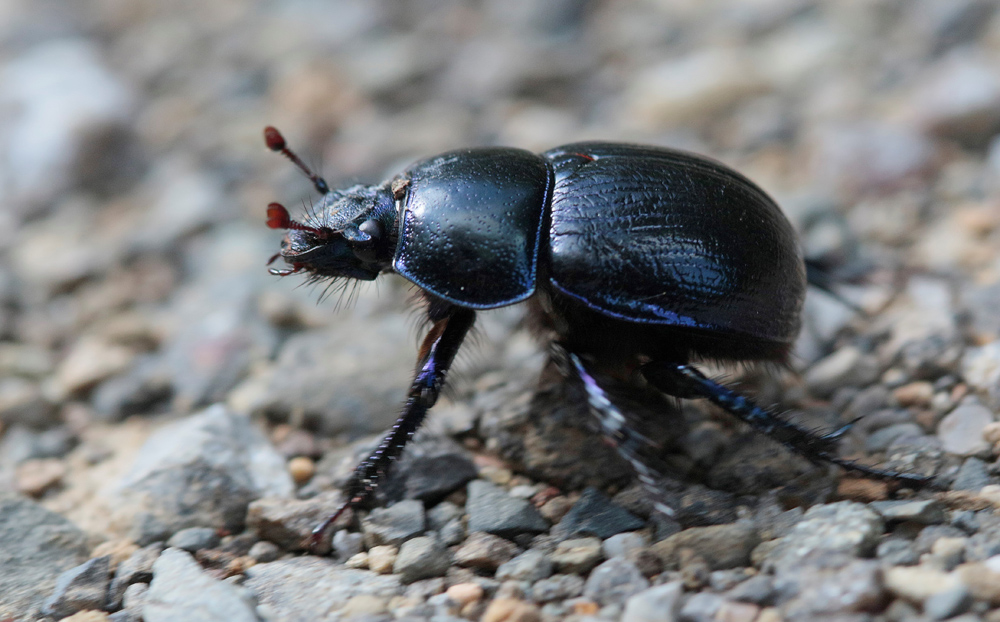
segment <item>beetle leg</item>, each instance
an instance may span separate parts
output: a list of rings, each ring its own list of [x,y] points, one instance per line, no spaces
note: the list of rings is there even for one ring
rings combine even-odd
[[[579,382],[585,390],[589,409],[595,417],[603,434],[614,446],[618,452],[631,466],[636,473],[641,484],[651,499],[656,510],[668,516],[674,516],[675,512],[670,503],[665,497],[662,482],[664,476],[662,470],[650,464],[650,458],[643,455],[642,448],[651,446],[652,442],[629,423],[626,417],[611,401],[607,393],[590,373],[579,356],[558,344],[553,344],[552,349],[555,360],[563,374]]]
[[[755,404],[751,400],[708,378],[691,365],[678,363],[671,364],[655,362],[641,367],[642,374],[651,384],[669,395],[683,398],[700,397],[705,398],[756,429],[804,456],[811,461],[825,461],[871,477],[904,481],[916,485],[928,484],[932,478],[916,474],[882,470],[838,457],[835,452],[837,443],[849,428],[849,424],[827,435],[820,435],[784,420]]]
[[[384,480],[392,465],[422,423],[427,412],[437,400],[444,383],[446,375],[466,335],[475,321],[475,312],[466,308],[451,307],[448,314],[434,323],[421,345],[417,372],[412,383],[402,412],[391,430],[383,439],[379,445],[357,468],[345,488],[348,500],[335,512],[313,530],[311,545],[316,550],[326,530],[344,511],[369,499],[377,488]]]

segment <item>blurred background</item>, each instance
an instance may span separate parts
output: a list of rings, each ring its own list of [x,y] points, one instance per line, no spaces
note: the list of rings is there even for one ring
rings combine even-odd
[[[417,339],[407,284],[390,277],[359,290],[338,310],[336,292],[317,305],[321,290],[267,275],[265,265],[282,236],[264,227],[264,206],[277,199],[295,211],[316,199],[306,178],[263,145],[261,128],[272,123],[335,186],[386,179],[416,159],[466,145],[509,145],[538,151],[585,138],[640,142],[698,151],[742,171],[773,195],[799,230],[806,255],[826,262],[844,283],[840,294],[871,314],[866,318],[822,294],[811,294],[794,367],[805,375],[762,390],[776,399],[816,399],[837,409],[896,409],[877,424],[960,456],[991,456],[980,435],[1000,404],[1000,5],[996,0],[761,0],[337,1],[1,0],[0,5],[0,458],[0,487],[21,490],[72,516],[85,502],[80,473],[138,445],[150,423],[221,401],[280,426],[273,439],[285,456],[321,456],[330,436],[346,441],[388,426],[407,386]],[[476,391],[538,373],[538,350],[520,327],[517,308],[487,314],[476,350],[463,361],[454,398],[443,406],[437,430],[469,430]],[[971,393],[988,407],[969,416],[962,439],[950,441],[938,423]]]

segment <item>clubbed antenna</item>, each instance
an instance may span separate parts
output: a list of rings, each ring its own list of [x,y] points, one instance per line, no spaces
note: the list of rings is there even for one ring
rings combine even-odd
[[[321,194],[327,194],[330,190],[326,181],[316,173],[311,170],[295,153],[288,148],[285,139],[277,129],[272,126],[267,126],[264,130],[264,136],[268,148],[285,156],[295,164],[312,182],[317,191]]]
[[[267,227],[274,229],[288,229],[305,231],[313,233],[317,235],[322,235],[322,231],[318,228],[306,225],[292,219],[284,206],[275,202],[271,202],[267,208]]]

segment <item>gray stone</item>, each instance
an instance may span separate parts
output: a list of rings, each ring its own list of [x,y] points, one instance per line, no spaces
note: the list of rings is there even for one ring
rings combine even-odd
[[[772,577],[765,575],[757,575],[749,578],[727,591],[726,595],[727,599],[740,602],[747,602],[755,604],[759,606],[766,606],[772,603],[775,591]]]
[[[814,364],[804,375],[804,380],[812,393],[821,396],[829,396],[835,390],[844,386],[865,386],[877,378],[880,371],[876,362],[873,357],[867,356],[851,345],[838,349],[830,355]]]
[[[61,573],[77,566],[87,559],[89,548],[85,534],[64,518],[27,499],[14,494],[0,492],[0,568],[4,569],[0,574],[0,617],[8,617],[15,620],[39,618],[39,608],[44,599],[52,594],[57,580]]]
[[[583,578],[577,575],[556,574],[538,581],[531,585],[530,591],[532,600],[538,604],[564,600],[580,596],[583,592],[585,583]]]
[[[511,497],[499,487],[481,480],[472,480],[468,486],[468,499],[466,503],[466,510],[468,514],[468,528],[470,532],[481,531],[508,538],[524,533],[539,533],[546,530],[548,526],[546,522],[534,507],[528,501]]]
[[[265,497],[251,502],[247,508],[246,523],[247,528],[254,531],[261,539],[271,541],[286,551],[296,551],[308,548],[313,528],[334,511],[343,501],[342,494],[338,491],[322,493],[309,499],[300,500],[283,497]],[[318,552],[327,552],[323,546]]]
[[[423,579],[444,576],[451,563],[451,556],[448,551],[436,538],[421,536],[402,542],[393,567],[393,572],[399,575],[402,583],[410,583]]]
[[[105,421],[118,421],[128,416],[145,414],[170,398],[174,392],[169,377],[159,357],[140,358],[126,373],[113,377],[102,383],[95,389],[92,400],[95,412]]]
[[[202,549],[213,548],[219,544],[220,539],[215,529],[204,527],[191,527],[176,532],[167,542],[167,546],[182,549],[193,553]]]
[[[249,556],[259,563],[266,563],[274,561],[280,557],[282,552],[280,547],[269,541],[261,540],[252,545],[248,553]]]
[[[864,445],[866,452],[877,452],[884,451],[894,444],[898,440],[904,437],[920,437],[924,436],[924,432],[920,426],[911,422],[905,422],[886,426],[873,432],[865,438]]]
[[[363,535],[359,533],[345,530],[339,530],[334,535],[331,542],[333,550],[339,560],[344,561],[355,555],[363,550]]]
[[[517,545],[510,541],[491,534],[480,532],[472,532],[468,538],[454,553],[454,563],[460,566],[472,568],[487,572],[495,572],[500,565],[512,559],[519,551]]]
[[[273,419],[287,419],[293,414],[324,434],[332,435],[346,432],[353,436],[382,432],[394,422],[399,405],[413,373],[413,360],[408,356],[400,356],[400,344],[411,344],[406,321],[395,314],[365,316],[355,313],[349,316],[350,321],[339,321],[324,329],[303,332],[292,336],[281,348],[265,392],[252,406],[252,413],[265,415]],[[378,339],[357,339],[358,334],[380,335]]]
[[[386,508],[375,508],[362,522],[362,530],[367,548],[382,545],[400,546],[404,541],[422,534],[426,528],[426,524],[423,503],[416,500],[405,500]]]
[[[756,528],[751,522],[738,522],[727,525],[689,528],[673,535],[653,545],[652,550],[663,562],[667,569],[677,569],[681,564],[682,551],[691,551],[706,562],[711,570],[731,568],[749,565],[751,553],[760,541]]]
[[[266,360],[277,346],[278,336],[275,328],[264,321],[259,312],[257,298],[259,294],[261,276],[252,263],[267,237],[239,223],[212,229],[198,259],[209,265],[227,265],[227,270],[199,271],[195,277],[172,295],[168,318],[172,321],[170,339],[163,345],[161,363],[170,380],[174,406],[188,410],[227,400],[228,393],[247,375],[255,362]],[[173,200],[189,209],[206,199],[213,205],[217,205],[216,193],[223,191],[214,180],[199,172],[191,172],[175,182],[167,192],[180,195]],[[174,217],[155,240],[158,245],[166,242],[172,234],[184,235],[173,226],[187,226],[175,205]],[[194,226],[204,226],[204,219],[218,213],[218,209],[206,208],[203,212],[194,214]]]
[[[974,457],[969,457],[964,461],[957,474],[951,486],[953,490],[979,491],[982,487],[991,483],[991,479],[986,467],[986,463],[981,459]]]
[[[880,563],[873,560],[857,560],[835,553],[825,558],[815,557],[809,561],[817,563],[804,563],[796,567],[785,567],[777,573],[774,583],[779,602],[789,619],[805,619],[822,614],[846,614],[867,612],[877,610],[887,598]]]
[[[909,540],[897,537],[892,537],[883,541],[877,546],[876,553],[877,558],[889,565],[896,566],[903,566],[914,565],[918,563],[920,554]]]
[[[647,536],[641,533],[633,532],[626,532],[614,535],[606,539],[602,543],[602,551],[605,558],[609,559],[615,557],[626,557],[635,552],[647,549],[649,546],[649,540]]]
[[[329,619],[331,613],[343,608],[356,596],[368,596],[389,599],[403,594],[404,590],[398,575],[381,575],[368,571],[349,569],[328,559],[312,556],[303,556],[256,565],[246,570],[244,586],[255,594],[260,612],[270,612],[270,617],[283,619],[292,622],[311,622]]]
[[[724,603],[724,598],[719,595],[706,592],[700,592],[692,595],[684,604],[681,608],[679,614],[679,619],[688,622],[710,622],[716,620],[716,615]]]
[[[938,437],[941,441],[943,450],[956,455],[965,456],[979,454],[988,450],[989,446],[983,438],[982,433],[985,426],[993,421],[993,414],[989,409],[974,401],[962,403],[942,419],[938,426]]]
[[[137,612],[137,616],[142,614],[139,613],[145,604],[149,588],[149,583],[133,583],[126,589],[122,598],[122,605],[125,609]]]
[[[62,619],[84,609],[102,609],[105,603],[110,579],[110,556],[102,556],[88,561],[61,574],[57,579],[54,593],[43,603],[42,614]]]
[[[476,467],[457,443],[448,439],[431,443],[428,439],[412,448],[408,446],[393,475],[386,483],[384,493],[388,499],[395,501],[402,499],[415,499],[427,504],[436,503],[454,491],[463,487],[477,476],[478,472]]]
[[[924,614],[932,620],[944,620],[965,613],[975,600],[964,585],[959,585],[953,588],[933,594],[924,601]]]
[[[465,512],[462,508],[448,501],[444,501],[434,506],[426,512],[427,528],[433,530],[440,530],[454,520],[463,518]]]
[[[502,581],[512,580],[533,583],[549,577],[553,574],[553,565],[550,559],[544,552],[537,549],[530,549],[497,567],[495,579]]]
[[[613,502],[605,495],[594,488],[587,488],[573,507],[563,518],[556,527],[559,533],[566,536],[591,535],[604,539],[619,533],[640,529],[645,525],[643,521]]]
[[[283,459],[247,417],[229,412],[221,404],[160,429],[148,439],[132,468],[113,493],[117,514],[131,525],[130,538],[142,545],[161,539],[188,527],[207,527],[237,532],[243,529],[248,503],[265,495],[290,496],[294,488]]]
[[[453,519],[441,528],[438,532],[439,537],[446,546],[453,546],[461,543],[466,538],[466,532],[464,524],[461,519]]]
[[[153,565],[164,548],[162,543],[157,542],[137,550],[117,567],[108,592],[108,603],[109,609],[113,610],[121,607],[124,594],[131,585],[141,583],[145,584],[152,580]]]
[[[191,622],[216,622],[223,619],[232,622],[259,622],[252,595],[244,588],[211,578],[187,552],[172,548],[164,551],[153,565],[153,578],[142,608],[144,622],[165,622],[179,620]]]
[[[626,601],[624,611],[621,618],[621,622],[675,622],[683,590],[683,585],[679,580],[648,588],[632,596]]]
[[[945,511],[941,503],[932,499],[927,500],[879,501],[870,503],[869,506],[877,512],[887,521],[910,521],[926,525],[933,524],[939,524],[945,521]]]
[[[832,554],[839,553],[855,556],[866,556],[873,552],[884,529],[883,519],[875,512],[862,504],[846,501],[816,506],[809,509],[788,534],[780,538],[767,557],[765,567],[776,568],[793,567],[806,558],[818,553]]]
[[[586,581],[583,594],[587,597],[602,605],[614,604],[623,605],[631,597],[649,587],[649,582],[634,563],[622,558],[613,558],[602,563],[592,571]]]

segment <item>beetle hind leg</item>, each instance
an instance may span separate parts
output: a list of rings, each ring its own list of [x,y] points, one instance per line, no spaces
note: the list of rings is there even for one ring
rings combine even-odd
[[[854,421],[828,434],[821,435],[786,421],[725,386],[706,377],[697,368],[685,363],[653,362],[642,367],[641,372],[650,384],[669,395],[685,399],[705,398],[756,429],[814,462],[825,462],[834,464],[870,477],[900,481],[915,485],[925,485],[931,481],[931,477],[879,469],[841,458],[836,453],[837,444],[850,428]]]
[[[594,416],[603,434],[630,465],[635,472],[641,485],[649,496],[655,510],[669,517],[675,516],[674,500],[668,498],[664,485],[665,478],[664,469],[656,465],[654,460],[645,450],[656,445],[633,425],[621,410],[613,404],[607,393],[590,372],[581,358],[559,344],[552,344],[553,359],[564,375],[579,383],[584,389],[589,409]]]

